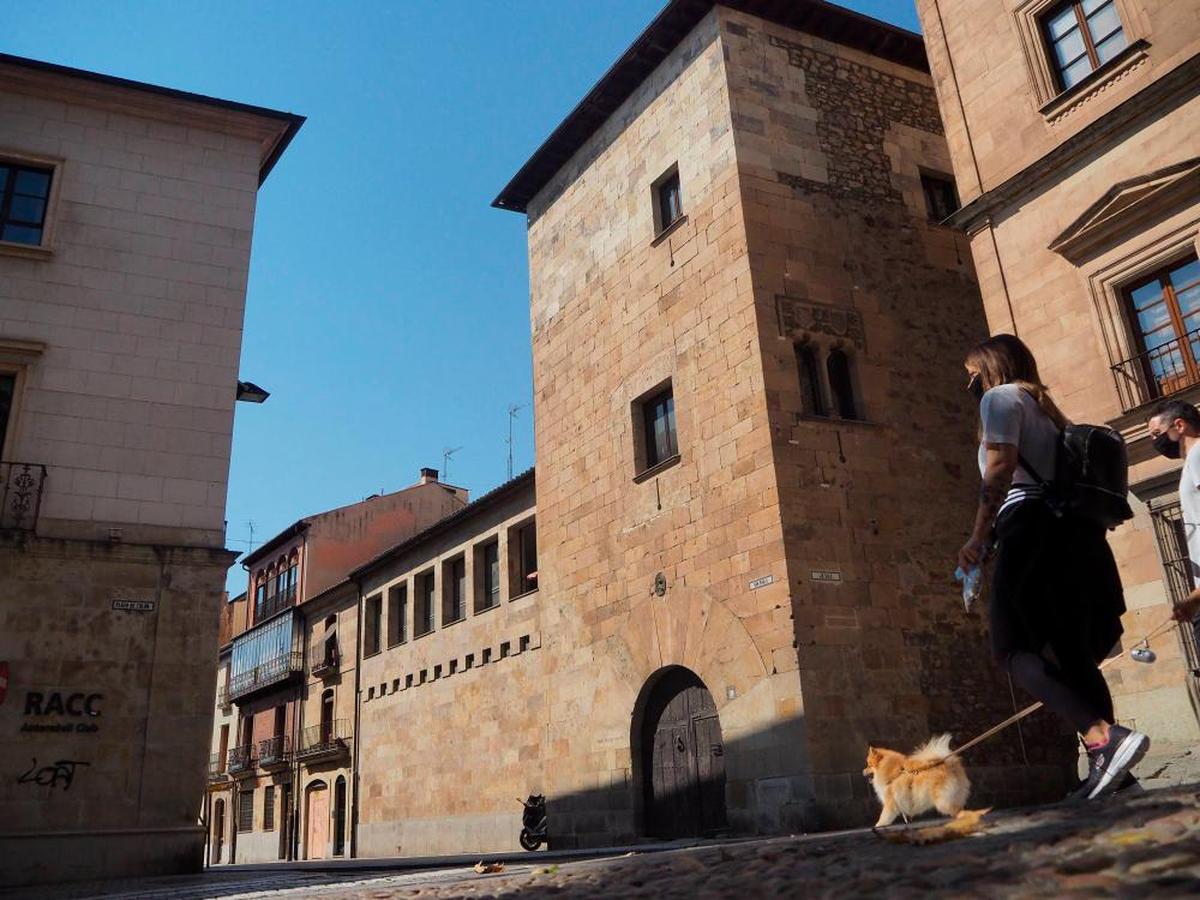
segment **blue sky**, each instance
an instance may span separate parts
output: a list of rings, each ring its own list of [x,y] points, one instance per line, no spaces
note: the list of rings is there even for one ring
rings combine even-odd
[[[421,466],[442,467],[442,449],[462,447],[451,459],[448,480],[479,495],[506,479],[508,404],[531,402],[527,259],[524,216],[490,209],[490,202],[515,171],[661,8],[666,0],[403,0],[369,3],[231,0],[196,2],[44,2],[7,8],[0,50],[49,61],[302,114],[308,121],[259,194],[240,373],[273,393],[263,406],[238,404],[227,516],[229,547],[246,550],[252,520],[256,545],[301,516],[412,484]],[[917,31],[911,0],[855,0],[844,5]],[[533,464],[532,415],[524,409],[515,427],[514,464],[518,472]],[[245,588],[240,566],[230,575],[230,590]]]

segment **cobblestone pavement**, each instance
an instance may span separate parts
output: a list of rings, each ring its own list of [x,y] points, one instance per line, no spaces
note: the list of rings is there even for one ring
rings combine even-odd
[[[555,864],[543,853],[516,857],[502,874],[480,875],[464,867],[382,872],[373,861],[349,861],[311,869],[292,866],[216,869],[202,875],[50,888],[32,894],[0,889],[0,900],[23,897],[51,900],[102,896],[112,900],[188,900],[315,897],[324,900],[448,900],[452,898],[534,900],[612,897],[629,898],[888,897],[1089,897],[1200,896],[1200,757],[1196,752],[1140,766],[1148,791],[1127,792],[1103,803],[1077,807],[1063,805],[991,813],[981,834],[933,846],[897,845],[868,830],[722,843],[712,842],[685,849],[645,852]]]

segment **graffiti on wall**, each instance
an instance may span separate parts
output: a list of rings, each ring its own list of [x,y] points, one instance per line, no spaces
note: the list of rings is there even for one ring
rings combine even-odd
[[[69,790],[73,782],[77,767],[91,765],[87,762],[76,760],[59,760],[49,765],[38,767],[37,759],[33,758],[31,767],[16,779],[18,784],[29,784],[37,786],[47,787],[53,790],[61,787],[63,791]]]

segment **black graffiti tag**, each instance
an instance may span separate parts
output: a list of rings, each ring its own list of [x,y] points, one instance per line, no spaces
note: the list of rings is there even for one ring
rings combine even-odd
[[[72,784],[77,766],[89,766],[89,762],[70,760],[58,760],[53,764],[38,768],[36,758],[33,758],[31,767],[17,779],[18,784],[31,784],[48,787],[52,789],[61,786],[64,791],[69,790]]]

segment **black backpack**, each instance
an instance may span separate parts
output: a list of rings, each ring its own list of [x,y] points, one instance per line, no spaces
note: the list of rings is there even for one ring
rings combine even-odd
[[[1044,491],[1047,504],[1059,516],[1068,514],[1107,528],[1113,528],[1134,516],[1128,501],[1128,462],[1126,445],[1121,433],[1105,426],[1074,424],[1066,427],[1060,434],[1057,449],[1054,479],[1048,483],[1018,454],[1020,465],[1031,474]]]

